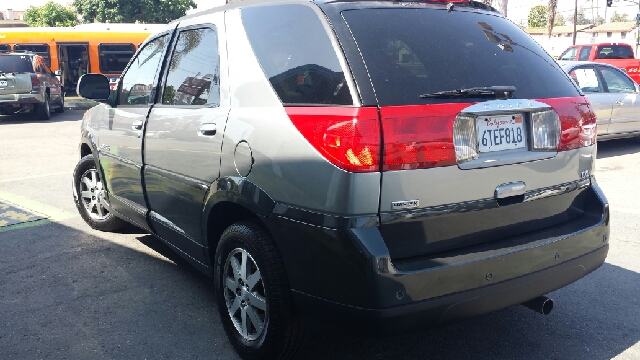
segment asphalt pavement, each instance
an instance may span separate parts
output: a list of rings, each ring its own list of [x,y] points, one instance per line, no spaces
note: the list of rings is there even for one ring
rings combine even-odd
[[[19,224],[0,225],[0,359],[238,359],[227,340],[217,312],[210,279],[180,260],[166,245],[133,226],[120,233],[105,233],[90,229],[77,214],[71,192],[71,173],[79,158],[80,120],[84,111],[71,110],[53,115],[50,121],[38,121],[28,114],[0,117],[0,214],[4,203],[15,206],[11,218],[23,216]],[[553,313],[544,317],[520,305],[483,316],[420,332],[379,339],[312,334],[301,359],[555,359],[640,359],[640,185],[640,138],[599,142],[596,177],[611,203],[611,232],[609,257],[601,268],[577,282],[550,294],[555,302]]]

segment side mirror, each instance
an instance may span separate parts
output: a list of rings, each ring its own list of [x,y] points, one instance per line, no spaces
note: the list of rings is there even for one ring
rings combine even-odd
[[[76,91],[78,95],[86,99],[93,100],[100,102],[108,102],[110,95],[110,87],[108,78],[100,74],[84,74],[79,80]]]
[[[62,74],[62,70],[57,70],[53,73],[57,76],[61,76]]]

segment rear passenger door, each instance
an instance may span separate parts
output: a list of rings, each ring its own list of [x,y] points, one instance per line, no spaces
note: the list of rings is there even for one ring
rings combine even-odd
[[[150,209],[150,220],[156,233],[200,262],[204,262],[203,242],[201,236],[201,219],[204,200],[211,185],[219,177],[220,154],[225,126],[229,109],[228,97],[220,85],[225,83],[226,71],[221,71],[220,61],[226,58],[223,35],[222,14],[215,14],[206,18],[214,23],[188,25],[183,23],[177,34],[165,71],[166,77],[162,83],[162,92],[157,104],[152,109],[147,124],[144,150],[145,160],[144,177]]]
[[[613,105],[612,115],[608,130],[608,134],[624,133],[640,131],[640,104],[635,82],[618,69],[606,66],[598,66],[599,71],[604,81]]]

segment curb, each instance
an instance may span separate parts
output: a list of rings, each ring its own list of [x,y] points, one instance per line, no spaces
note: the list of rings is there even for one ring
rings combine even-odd
[[[98,104],[95,102],[65,102],[64,107],[66,111],[66,109],[71,110],[85,110],[93,107]]]

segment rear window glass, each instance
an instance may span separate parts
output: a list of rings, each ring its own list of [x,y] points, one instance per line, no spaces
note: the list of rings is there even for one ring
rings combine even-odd
[[[578,58],[579,61],[585,61],[589,60],[589,56],[592,49],[592,47],[590,46],[585,46],[580,49],[580,50]]]
[[[29,51],[33,53],[41,56],[46,64],[50,67],[50,58],[49,60],[50,49],[48,45],[44,44],[15,44],[14,47],[14,51]]]
[[[136,50],[134,44],[101,44],[98,46],[99,60],[99,64],[101,73],[121,73],[135,53]]]
[[[245,8],[242,11],[242,18],[250,43],[263,70],[283,104],[324,104],[351,105],[353,101],[341,67],[329,37],[318,16],[310,7],[303,5],[276,5]]]
[[[33,72],[33,67],[29,56],[15,56],[17,55],[4,56],[0,55],[0,72]]]
[[[632,49],[629,46],[612,45],[608,46],[602,46],[598,47],[598,52],[595,59],[632,59],[634,58]]]
[[[367,9],[346,11],[342,13],[352,32],[366,64],[380,105],[402,105],[453,101],[449,99],[420,98],[421,94],[476,87],[497,86],[515,86],[514,98],[545,98],[579,96],[578,91],[552,58],[527,34],[510,21],[498,16],[463,10],[448,12],[444,9],[422,8],[404,8],[400,9]],[[459,101],[470,101],[467,97]]]

